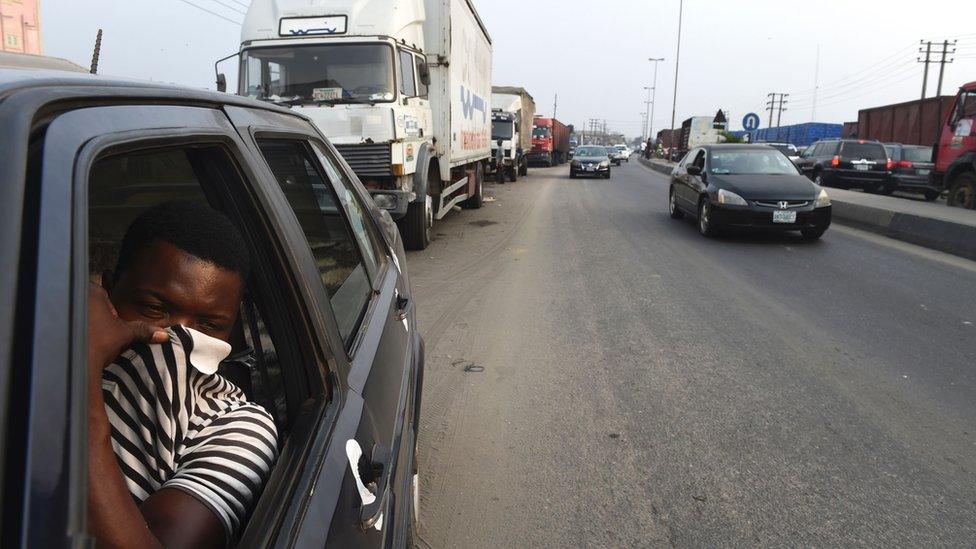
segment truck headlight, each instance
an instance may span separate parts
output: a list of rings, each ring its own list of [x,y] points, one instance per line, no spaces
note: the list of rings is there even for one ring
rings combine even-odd
[[[747,206],[748,204],[745,199],[738,195],[720,188],[718,195],[718,200],[719,204],[730,205]]]
[[[392,210],[396,209],[397,205],[397,200],[395,195],[387,194],[373,194],[372,197],[375,203],[378,207],[383,209]]]
[[[829,196],[823,188],[821,190],[815,202],[815,208],[819,208],[829,206],[831,205],[831,201]]]

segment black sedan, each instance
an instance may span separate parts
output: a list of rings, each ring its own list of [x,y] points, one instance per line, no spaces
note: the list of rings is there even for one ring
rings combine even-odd
[[[726,229],[751,229],[800,231],[804,238],[816,239],[822,236],[831,223],[831,204],[827,193],[819,186],[803,176],[787,157],[771,147],[760,145],[730,145],[704,146],[690,151],[672,173],[669,197],[669,210],[672,218],[679,219],[688,214],[697,217],[699,230],[705,236],[714,236]]]
[[[608,179],[611,177],[611,161],[607,153],[607,148],[602,146],[582,146],[577,148],[573,159],[570,166],[570,177],[575,178],[581,175],[591,175],[601,177]]]

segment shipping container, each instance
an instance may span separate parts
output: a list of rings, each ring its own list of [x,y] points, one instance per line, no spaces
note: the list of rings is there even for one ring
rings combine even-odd
[[[857,129],[857,137],[863,139],[874,139],[884,142],[893,142],[920,145],[932,145],[939,140],[942,123],[954,100],[954,96],[942,96],[859,110]]]
[[[763,128],[749,132],[750,142],[774,142],[791,143],[798,147],[804,147],[822,139],[837,138],[841,136],[842,124],[818,123],[804,123],[800,124],[769,128]]]
[[[842,138],[856,138],[858,135],[858,122],[854,121],[855,122],[844,122],[842,130]]]

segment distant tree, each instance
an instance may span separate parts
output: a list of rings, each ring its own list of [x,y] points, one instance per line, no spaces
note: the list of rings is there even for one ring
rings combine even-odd
[[[726,143],[745,143],[745,136],[736,136],[727,131],[720,133]]]

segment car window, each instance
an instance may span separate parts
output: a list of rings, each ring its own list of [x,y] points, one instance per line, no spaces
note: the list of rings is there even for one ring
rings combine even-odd
[[[692,163],[692,165],[697,167],[704,168],[705,164],[705,149],[700,149],[695,156],[694,160]]]
[[[337,183],[339,200],[349,218],[349,223],[357,240],[362,258],[368,263],[372,273],[377,273],[386,261],[386,254],[380,243],[382,241],[377,231],[378,230],[361,198],[353,188],[354,183],[345,170],[341,167],[336,158],[319,143],[314,143],[313,148],[329,179]]]
[[[843,158],[852,159],[887,160],[885,149],[881,144],[875,143],[845,142],[841,150],[840,154]]]
[[[372,290],[366,267],[359,253],[355,238],[340,207],[340,203],[306,142],[294,140],[271,140],[263,139],[258,141],[259,146],[298,220],[305,235],[320,274],[321,280],[330,299],[341,337],[349,348],[364,316]]]
[[[421,81],[420,76],[422,72],[421,66],[426,62],[424,57],[420,55],[415,55],[415,62],[417,86],[417,95],[423,98],[427,98],[429,93],[428,86]]]
[[[403,50],[399,50],[400,63],[401,69],[399,87],[400,93],[406,97],[415,97],[417,94],[415,88],[415,65],[413,56],[409,51]]]
[[[932,162],[932,147],[906,147],[902,149],[902,156],[896,160],[904,160],[912,162]]]
[[[818,156],[832,156],[837,155],[840,147],[840,141],[832,141],[824,144],[823,149],[819,152]]]
[[[902,152],[906,150],[901,147],[895,146],[885,146],[885,150],[888,155],[893,161],[897,161],[901,160]]]

